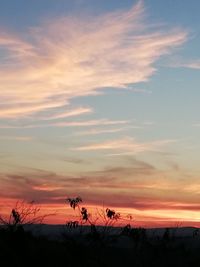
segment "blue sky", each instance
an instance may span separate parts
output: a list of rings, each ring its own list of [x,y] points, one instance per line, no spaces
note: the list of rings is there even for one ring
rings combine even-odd
[[[74,1],[62,0],[4,1],[0,1],[0,88],[1,92],[0,105],[0,163],[1,169],[0,184],[4,190],[11,190],[7,197],[2,193],[1,199],[35,198],[42,203],[49,202],[45,199],[49,195],[50,203],[62,202],[66,195],[73,194],[73,189],[87,198],[90,203],[100,205],[102,196],[106,195],[108,205],[130,208],[140,216],[141,209],[146,209],[146,219],[152,211],[145,205],[145,199],[150,198],[154,206],[159,209],[160,215],[156,214],[154,219],[164,216],[163,206],[165,202],[169,204],[168,218],[174,219],[174,206],[179,205],[180,219],[187,220],[192,216],[194,220],[198,219],[197,199],[199,195],[199,155],[200,143],[199,139],[200,123],[199,112],[200,28],[199,13],[200,3],[194,0],[190,1],[173,0],[119,1],[109,0],[105,1],[79,0]],[[113,185],[113,197],[108,197],[111,177]],[[175,193],[181,187],[180,198],[176,200]],[[134,201],[136,209],[130,199],[137,197],[139,202]],[[119,204],[116,198],[120,195],[123,201]],[[80,181],[74,189],[72,181]],[[192,204],[197,210],[189,211]],[[21,189],[25,183],[26,192]],[[130,193],[129,186],[134,189]],[[123,187],[123,181],[127,186]]]

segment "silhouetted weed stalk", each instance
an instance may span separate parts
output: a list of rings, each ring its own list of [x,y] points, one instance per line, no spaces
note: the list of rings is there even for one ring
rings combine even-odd
[[[55,213],[49,214],[41,215],[41,209],[39,206],[35,205],[34,201],[27,203],[24,201],[18,201],[12,209],[9,216],[4,216],[0,215],[0,225],[2,225],[8,229],[13,231],[17,230],[25,225],[42,224],[44,221],[44,219],[50,216],[55,215]]]

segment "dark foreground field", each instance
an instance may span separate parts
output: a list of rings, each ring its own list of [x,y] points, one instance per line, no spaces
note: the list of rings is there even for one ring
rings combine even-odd
[[[197,229],[193,228],[149,229],[149,230],[128,227],[122,228],[86,227],[71,229],[64,226],[34,225],[30,226],[21,226],[16,229],[10,228],[0,228],[0,266],[4,267],[9,266],[48,266],[57,267],[61,266],[72,267],[119,266],[130,266],[141,267],[145,266],[152,267],[156,266],[163,267],[178,266],[185,267],[200,266],[200,237]]]

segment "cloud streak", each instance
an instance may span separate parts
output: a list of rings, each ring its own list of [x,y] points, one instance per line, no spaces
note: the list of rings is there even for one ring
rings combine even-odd
[[[182,30],[170,30],[148,27],[148,24],[144,19],[145,14],[143,4],[140,2],[128,11],[117,11],[95,17],[89,16],[86,18],[64,17],[49,21],[38,27],[29,29],[24,36],[11,34],[7,32],[0,33],[0,49],[3,49],[4,59],[0,65],[0,89],[1,93],[0,108],[1,118],[19,118],[32,115],[34,113],[45,111],[49,109],[68,105],[73,98],[95,94],[102,88],[125,88],[130,84],[147,81],[156,70],[154,63],[162,56],[169,53],[174,48],[184,43],[187,38],[187,33]],[[64,113],[59,116],[64,119]],[[60,117],[56,114],[51,117]]]
[[[0,125],[0,128],[4,129],[14,128],[12,129],[23,128],[36,128],[55,127],[81,127],[100,126],[104,126],[121,125],[125,125],[129,123],[129,121],[125,120],[117,120],[101,119],[98,119],[94,120],[85,120],[79,121],[81,120],[75,121],[69,121],[51,122],[46,123],[48,124],[43,123],[39,124],[17,124],[7,125],[9,124]]]
[[[109,141],[105,141],[101,143],[87,144],[89,145],[82,146],[75,148],[74,149],[74,150],[81,151],[95,151],[99,150],[106,151],[117,151],[117,153],[113,155],[130,154],[136,154],[141,152],[150,151],[154,151],[165,145],[166,145],[176,141],[174,140],[167,140],[155,141],[143,143],[138,142],[134,139],[129,137],[126,138]]]
[[[85,114],[89,114],[93,112],[94,111],[90,108],[86,108],[80,107],[78,108],[69,110],[65,112],[61,112],[53,115],[49,115],[45,117],[43,117],[40,119],[47,120],[52,120],[61,119],[69,117],[79,116]]]
[[[50,126],[67,127],[85,127],[90,126],[113,125],[127,124],[129,122],[125,120],[114,120],[102,119],[98,119],[100,120],[96,120],[80,121],[76,121],[62,122],[58,122],[54,124],[50,125]]]
[[[177,62],[172,62],[172,63],[168,65],[175,68],[183,68],[194,69],[199,70],[200,68],[200,60],[193,60],[191,61],[184,62],[182,61],[178,62],[176,61]]]
[[[76,133],[77,136],[93,135],[97,135],[111,133],[116,133],[128,130],[129,129],[133,127],[126,126],[125,127],[117,128],[101,129],[103,128],[99,129],[95,128],[87,130],[88,131],[81,131]],[[137,126],[134,127],[137,128]],[[139,129],[139,126],[138,127]]]

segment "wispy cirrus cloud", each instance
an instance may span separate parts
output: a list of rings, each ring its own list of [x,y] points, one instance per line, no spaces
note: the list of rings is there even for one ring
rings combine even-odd
[[[96,120],[78,121],[70,121],[60,122],[56,122],[52,124],[48,124],[47,126],[67,127],[86,127],[91,126],[114,125],[124,125],[129,123],[129,121],[125,120],[118,120],[100,119],[96,119]]]
[[[0,103],[0,118],[15,118],[27,116],[41,111],[55,108],[60,107],[66,103],[64,101],[60,101],[55,103],[46,101],[46,103],[22,103],[19,105],[14,106],[16,105],[14,103],[6,105]]]
[[[58,114],[49,115],[45,117],[41,117],[41,119],[46,120],[50,120],[61,119],[69,117],[79,116],[84,114],[88,114],[93,112],[94,111],[90,108],[79,107],[79,108],[72,109],[64,112],[56,113]]]
[[[118,128],[100,129],[96,129],[98,128],[91,129],[84,131],[77,132],[75,135],[79,136],[90,135],[97,135],[107,133],[115,133],[124,131],[129,129],[131,127],[126,126],[124,127]]]
[[[36,124],[19,124],[11,125],[5,124],[0,125],[0,128],[5,129],[14,128],[12,129],[22,128],[20,127],[27,128],[36,128],[55,127],[81,127],[100,126],[121,125],[124,125],[129,124],[129,121],[125,120],[117,120],[101,119],[97,119],[95,120],[85,120],[79,121],[81,120],[75,121],[66,121],[56,122],[52,122],[45,124],[46,123]]]
[[[136,93],[145,94],[149,95],[147,94],[152,94],[152,91],[150,90],[143,89],[131,87],[132,86],[128,86],[126,89],[126,90]]]
[[[95,151],[99,150],[108,151],[115,151],[113,155],[134,154],[147,151],[153,151],[157,150],[161,147],[170,143],[175,142],[175,140],[162,140],[149,142],[143,143],[139,142],[132,138],[128,137],[127,138],[117,139],[118,140],[105,141],[101,143],[95,143],[82,146],[75,148],[74,149],[74,150],[83,151]]]
[[[200,60],[193,60],[185,61],[177,60],[176,62],[172,62],[168,65],[175,68],[183,68],[196,69],[196,70],[200,69]]]
[[[93,17],[73,17],[69,16],[50,20],[35,28],[28,29],[26,34],[12,34],[5,31],[0,33],[0,49],[2,49],[4,55],[4,59],[0,64],[0,89],[1,93],[0,108],[1,118],[20,118],[38,112],[45,111],[52,108],[68,105],[72,98],[94,94],[101,88],[125,88],[130,84],[147,81],[153,75],[156,70],[154,63],[162,56],[171,52],[173,48],[182,44],[187,40],[187,35],[186,31],[179,29],[173,29],[169,30],[156,27],[149,27],[149,23],[144,19],[145,15],[145,11],[142,2],[138,2],[134,7],[129,10],[117,11],[106,14]]]

